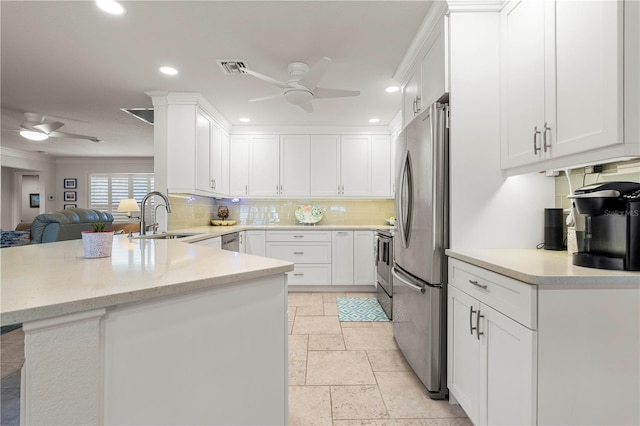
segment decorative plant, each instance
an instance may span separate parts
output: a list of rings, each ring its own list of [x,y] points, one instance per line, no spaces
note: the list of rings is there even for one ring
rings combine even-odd
[[[105,222],[94,222],[91,224],[94,232],[105,232],[106,230],[107,223]]]

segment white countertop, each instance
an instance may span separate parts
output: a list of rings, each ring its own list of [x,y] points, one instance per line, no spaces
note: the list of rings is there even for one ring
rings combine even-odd
[[[530,284],[541,285],[574,284],[586,285],[595,284],[609,284],[632,285],[640,286],[640,273],[631,271],[619,271],[582,267],[573,265],[571,257],[566,251],[551,251],[540,249],[449,249],[444,253],[448,256]]]
[[[115,236],[112,256],[98,259],[85,259],[83,253],[82,240],[20,246],[0,249],[1,267],[0,325],[7,325],[163,296],[293,271],[293,264],[289,262],[215,249],[198,245],[184,243],[186,239],[170,240],[157,240],[129,239],[125,236]]]
[[[377,229],[390,230],[395,228],[393,226],[385,225],[321,225],[318,224],[314,225],[244,225],[222,226],[199,226],[177,229],[168,231],[168,233],[198,233],[203,234],[182,238],[181,241],[188,242],[194,242],[239,231],[254,230],[286,231],[290,230],[303,231],[320,231],[343,230],[379,230]]]

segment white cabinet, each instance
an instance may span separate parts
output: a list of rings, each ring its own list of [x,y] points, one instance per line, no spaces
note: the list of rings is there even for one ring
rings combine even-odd
[[[546,166],[569,166],[579,158],[572,155],[623,143],[623,14],[624,2],[597,1],[583,2],[512,0],[501,12],[502,51],[501,58],[501,168],[506,169],[531,165],[527,170],[538,170]]]
[[[357,230],[353,232],[354,249],[353,262],[353,285],[375,285],[375,270],[374,247],[374,232],[367,230]]]
[[[375,135],[371,137],[371,186],[370,195],[376,197],[389,197],[393,196],[393,175],[392,168],[394,152],[393,151],[390,136],[386,135]]]
[[[231,135],[229,149],[229,191],[230,195],[239,197],[249,195],[249,136],[245,135]]]
[[[352,285],[354,282],[354,244],[353,231],[332,231],[332,285]]]
[[[279,171],[280,154],[279,145],[279,137],[276,135],[249,135],[249,166],[248,191],[250,196],[265,196],[269,197],[279,195],[280,190]]]
[[[448,386],[452,395],[456,398],[474,424],[536,424],[536,377],[537,371],[535,317],[535,287],[481,269],[449,258],[448,319]],[[506,315],[511,313],[515,318]]]
[[[245,253],[260,256],[266,256],[266,232],[262,230],[248,230],[243,232],[245,232],[244,245],[245,249]]]
[[[227,181],[223,165],[226,161],[226,149],[225,144],[228,140],[225,133],[213,117],[195,101],[191,103],[171,105],[167,106],[167,185],[169,192],[186,193],[208,196],[228,195]]]
[[[330,285],[332,277],[332,252],[331,233],[327,231],[266,231],[266,256],[287,261],[294,262],[294,271],[288,273],[288,285]]]
[[[444,6],[437,4],[434,8],[440,9],[431,16],[436,16],[432,25],[417,56],[418,58],[413,66],[411,73],[403,86],[402,96],[403,100],[402,106],[403,127],[407,125],[413,118],[421,113],[427,107],[441,98],[444,94],[449,92],[449,63],[448,40],[448,18],[445,14],[446,10],[446,2]]]
[[[341,180],[340,184],[339,195],[344,196],[366,196],[370,194],[371,188],[371,137],[366,135],[355,135],[353,136],[342,136],[341,141],[340,160]]]
[[[310,193],[310,143],[310,135],[282,135],[280,138],[280,180],[279,195],[295,197],[298,196],[308,196]]]
[[[310,195],[314,197],[338,197],[340,177],[340,135],[311,135],[310,146],[310,157],[312,160],[310,163]]]

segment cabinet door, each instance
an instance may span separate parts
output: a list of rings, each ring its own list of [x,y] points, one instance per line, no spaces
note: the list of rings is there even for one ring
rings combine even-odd
[[[371,136],[341,136],[341,152],[340,156],[341,166],[341,196],[366,196],[370,194],[371,182],[370,178],[371,156]]]
[[[245,252],[249,254],[261,256],[266,256],[266,240],[265,231],[255,230],[246,230],[245,233]]]
[[[501,167],[505,168],[534,163],[542,158],[542,137],[545,113],[545,7],[546,1],[536,0],[513,0],[501,11],[501,35],[503,48],[501,54]]]
[[[192,243],[193,244],[205,246],[213,248],[221,249],[222,247],[221,237],[214,237],[207,239],[203,240]]]
[[[276,135],[260,135],[256,136],[249,136],[249,195],[254,196],[277,196],[279,193],[279,137]]]
[[[426,42],[430,46],[422,61],[421,68],[422,81],[421,88],[422,98],[421,103],[426,106],[430,105],[436,101],[445,93],[449,91],[448,86],[448,52],[447,21],[448,17],[445,16],[434,28],[433,32]]]
[[[547,124],[550,129],[545,136],[550,139],[552,157],[575,153],[623,142],[623,20],[623,1],[555,1],[555,7],[547,7],[547,39],[556,43],[547,46],[547,100]]]
[[[480,419],[479,397],[480,355],[480,345],[477,336],[477,315],[479,308],[479,302],[465,293],[450,285],[448,289],[448,362],[447,380],[450,391],[458,401],[473,424],[478,424]]]
[[[310,135],[310,195],[316,197],[334,197],[338,195],[338,188],[340,176],[340,164],[339,157],[340,137],[337,135]]]
[[[486,305],[480,305],[481,322],[479,331],[483,333],[480,340],[481,368],[483,372],[480,379],[480,423],[492,425],[515,425],[536,424],[536,333]]]
[[[374,235],[373,231],[354,231],[354,257],[353,262],[354,276],[353,283],[356,285],[375,285],[375,270],[374,247]]]
[[[210,187],[213,192],[219,194],[224,194],[223,190],[223,133],[214,123],[211,127],[210,144]]]
[[[249,137],[246,135],[233,135],[230,137],[229,152],[229,192],[231,196],[241,197],[248,195],[249,156]]]
[[[392,197],[392,176],[391,171],[392,157],[390,137],[387,135],[376,135],[371,137],[371,196],[382,197]]]
[[[407,125],[420,111],[421,103],[420,104],[421,86],[421,71],[419,65],[418,68],[410,78],[403,89],[403,127]]]
[[[280,196],[308,196],[310,193],[310,135],[287,135],[280,137]]]
[[[354,237],[352,231],[332,231],[332,285],[352,285],[354,282]]]
[[[195,167],[195,189],[207,192],[212,192],[210,171],[211,148],[210,144],[211,138],[212,123],[210,118],[202,111],[198,108],[196,118],[196,134]]]

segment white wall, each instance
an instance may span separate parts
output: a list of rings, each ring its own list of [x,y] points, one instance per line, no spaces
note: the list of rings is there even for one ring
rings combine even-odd
[[[88,207],[89,199],[89,173],[154,173],[154,167],[153,158],[148,157],[142,158],[89,158],[69,157],[56,159],[55,189],[56,206],[55,210],[63,209],[64,204],[77,204],[78,207],[84,208]],[[77,178],[77,189],[64,189],[63,181],[67,178]],[[64,191],[76,191],[77,202],[64,202]]]
[[[40,154],[10,149],[3,147],[0,150],[0,158],[2,169],[2,188],[0,212],[2,216],[0,220],[2,229],[14,229],[19,221],[19,209],[21,193],[19,185],[21,178],[18,177],[22,174],[39,174],[39,186],[41,197],[41,206],[40,211],[55,211],[55,201],[49,200],[48,196],[54,194],[55,187],[54,183],[56,166],[53,158]]]
[[[499,12],[451,12],[450,17],[450,100],[451,104],[450,121],[450,181],[451,227],[450,246],[457,249],[466,248],[532,248],[543,241],[543,208],[554,207],[554,180],[538,173],[505,178],[500,170],[499,63],[499,47],[500,35]]]

